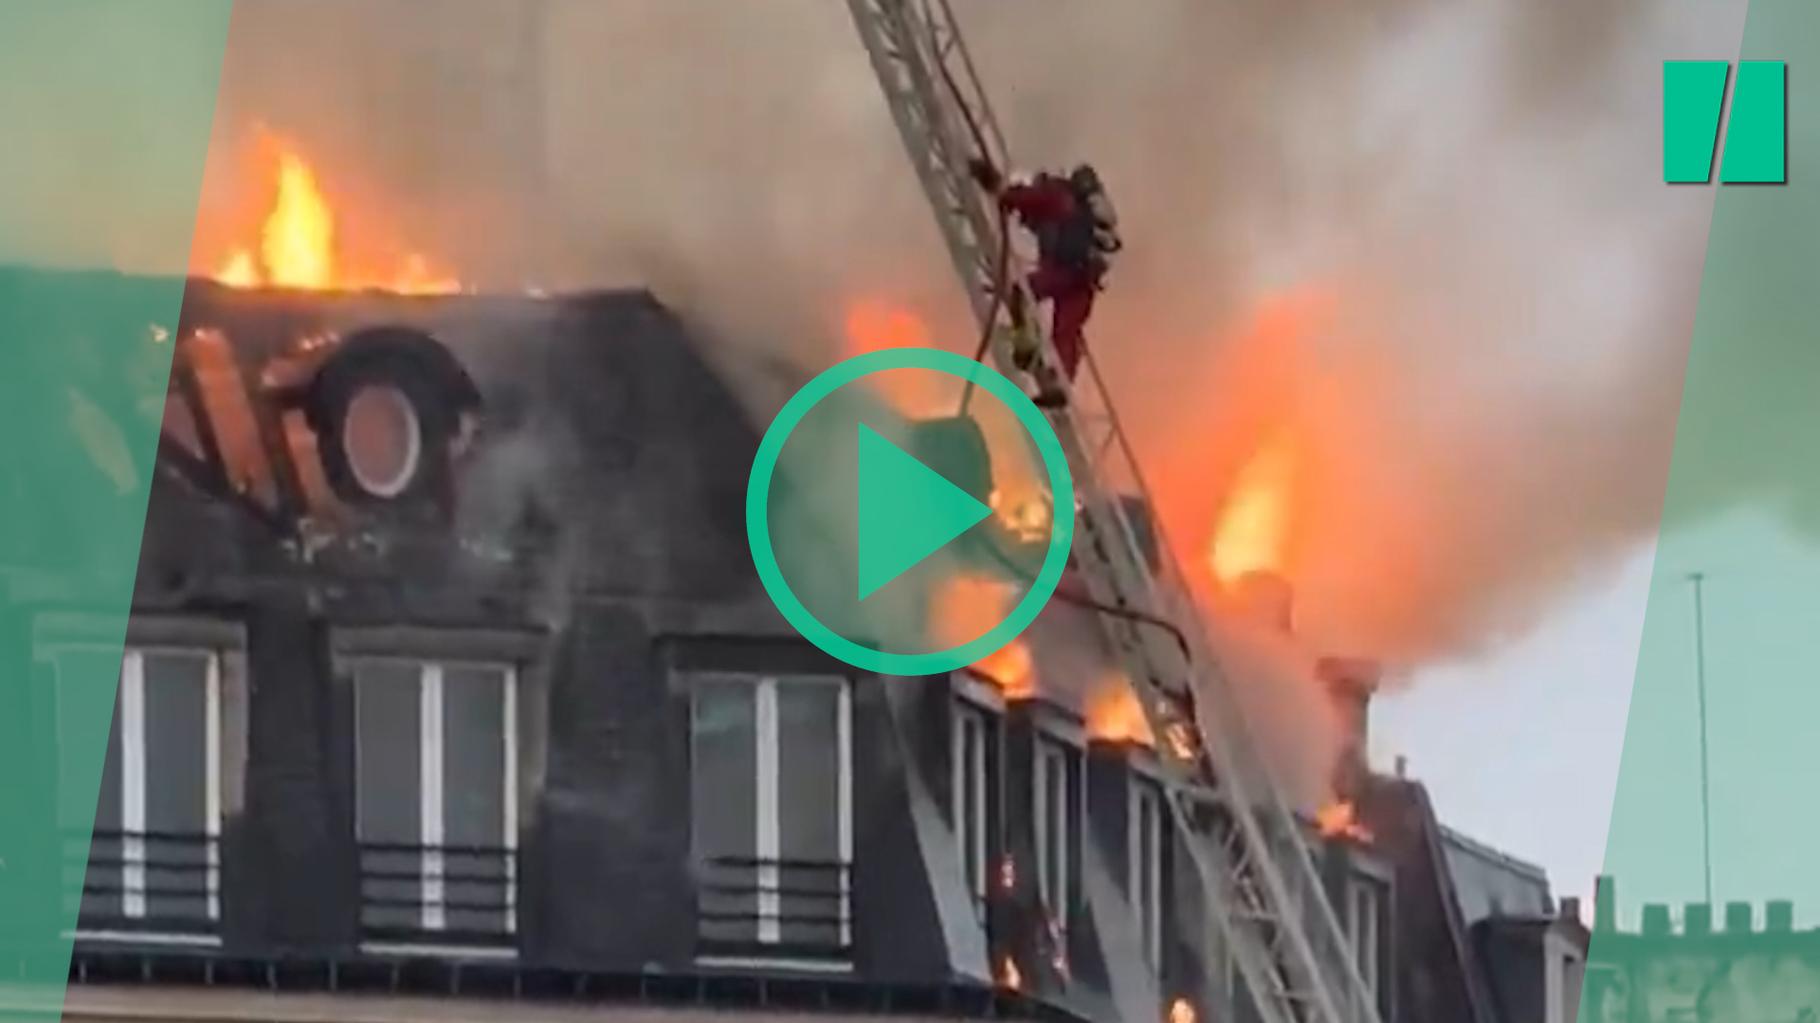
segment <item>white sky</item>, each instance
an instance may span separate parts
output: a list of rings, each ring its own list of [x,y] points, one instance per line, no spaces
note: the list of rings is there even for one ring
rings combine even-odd
[[[1814,722],[1820,719],[1820,685],[1813,684],[1813,665],[1820,665],[1820,629],[1815,629],[1812,594],[1820,589],[1820,550],[1790,533],[1766,510],[1739,508],[1663,540],[1659,571],[1654,543],[1638,545],[1610,574],[1564,598],[1536,632],[1487,658],[1425,670],[1410,688],[1379,698],[1373,721],[1373,757],[1388,771],[1398,753],[1408,756],[1410,774],[1426,784],[1445,823],[1546,869],[1557,893],[1590,900],[1593,879],[1603,868],[1617,876],[1621,916],[1633,927],[1643,902],[1681,903],[1702,900],[1698,718],[1694,663],[1692,594],[1685,573],[1697,568],[1704,573],[1714,901],[1763,902],[1793,898],[1798,927],[1820,924],[1820,873],[1813,870],[1811,853],[1820,828],[1806,791],[1814,774]],[[1645,628],[1645,608],[1657,617]]]

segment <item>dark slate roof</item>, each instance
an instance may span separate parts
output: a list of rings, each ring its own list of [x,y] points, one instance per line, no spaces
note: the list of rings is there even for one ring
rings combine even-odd
[[[698,339],[645,291],[616,291],[553,297],[509,296],[400,297],[395,295],[242,291],[191,281],[176,334],[215,329],[228,339],[246,380],[257,380],[265,363],[310,336],[342,336],[374,326],[407,326],[426,331],[450,350],[475,381],[484,402],[485,434],[459,470],[453,523],[403,525],[362,519],[304,544],[262,528],[221,494],[200,491],[178,472],[160,472],[153,492],[141,565],[139,605],[193,598],[198,588],[231,599],[232,589],[301,577],[347,601],[403,606],[426,618],[560,617],[567,601],[628,599],[672,605],[683,620],[724,613],[766,624],[774,618],[757,586],[744,543],[743,488],[758,434],[728,381],[713,369]]]
[[[1401,1018],[1411,1023],[1496,1023],[1495,1011],[1478,958],[1474,952],[1445,848],[1442,831],[1425,787],[1412,780],[1374,776],[1359,800],[1361,815],[1374,834],[1374,848],[1395,863],[1398,999]]]

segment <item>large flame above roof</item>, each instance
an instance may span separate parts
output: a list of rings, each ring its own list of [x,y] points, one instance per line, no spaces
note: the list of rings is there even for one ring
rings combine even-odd
[[[380,290],[403,294],[447,294],[462,291],[461,281],[436,267],[421,253],[407,250],[393,260],[355,258],[340,231],[345,224],[362,222],[339,217],[312,164],[290,143],[272,141],[275,154],[271,199],[257,230],[257,242],[234,245],[216,262],[209,276],[233,287],[276,287],[309,290]]]

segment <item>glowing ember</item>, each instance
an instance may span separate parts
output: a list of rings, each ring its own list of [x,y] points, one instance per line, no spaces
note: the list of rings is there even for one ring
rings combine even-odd
[[[1002,986],[1013,991],[1021,990],[1022,986],[1021,972],[1014,961],[1009,955],[1002,959],[999,981]]]
[[[244,288],[258,287],[261,281],[260,273],[252,255],[248,250],[240,249],[234,251],[214,276],[216,280],[231,287]]]
[[[434,270],[422,255],[411,252],[394,271],[377,272],[347,265],[337,235],[336,215],[310,164],[294,150],[282,149],[278,154],[274,200],[261,225],[257,257],[250,247],[233,248],[213,273],[214,280],[229,286],[244,288],[267,286],[308,290],[385,290],[403,294],[446,294],[461,291],[460,281]]]
[[[1007,854],[1001,861],[1000,870],[1000,883],[1002,888],[1007,891],[1014,889],[1016,882],[1016,867],[1015,860]]]
[[[1086,712],[1086,721],[1089,733],[1096,738],[1118,742],[1132,742],[1148,746],[1154,746],[1154,739],[1149,722],[1131,684],[1124,676],[1116,673],[1100,682],[1089,696]]]
[[[1217,581],[1228,586],[1250,573],[1280,571],[1284,566],[1290,527],[1289,514],[1291,505],[1295,466],[1292,452],[1283,438],[1277,437],[1254,453],[1237,476],[1220,513],[1209,554],[1211,568]]]
[[[1316,824],[1323,838],[1344,838],[1363,843],[1370,843],[1374,837],[1371,831],[1358,820],[1356,805],[1350,801],[1335,800],[1320,808],[1316,814]]]
[[[1005,529],[1020,541],[1030,543],[1047,540],[1052,510],[1044,494],[1021,494],[996,487],[989,496],[988,503]]]
[[[1169,750],[1176,759],[1183,761],[1194,761],[1200,756],[1200,746],[1195,732],[1187,722],[1176,721],[1166,725],[1164,732],[1165,740]]]
[[[1178,997],[1170,1005],[1167,1016],[1167,1023],[1197,1023],[1197,1014],[1195,1008],[1187,999]]]

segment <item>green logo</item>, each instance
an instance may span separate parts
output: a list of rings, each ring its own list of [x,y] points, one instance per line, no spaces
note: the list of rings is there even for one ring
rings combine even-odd
[[[1018,636],[1036,617],[1053,593],[1068,560],[1075,514],[1071,475],[1060,441],[1039,410],[1013,383],[981,364],[946,351],[903,347],[871,353],[836,364],[799,390],[780,411],[762,438],[750,475],[745,510],[749,545],[760,580],[775,605],[793,627],[824,652],[858,668],[889,675],[923,675],[950,671],[981,660]],[[1021,438],[1032,476],[1045,478],[1050,521],[1046,541],[1033,541],[1027,566],[1005,555],[975,531],[995,519],[966,460],[936,459],[915,443],[890,440],[892,432],[914,439],[923,423],[903,423],[883,407],[849,399],[848,384],[899,370],[941,374],[956,396],[968,386],[1000,408]],[[976,573],[1021,594],[1007,614],[964,643],[932,651],[907,649],[902,624],[922,615],[931,587],[955,573]],[[1021,452],[999,451],[988,457],[989,464]],[[988,464],[984,471],[996,478],[1003,467]],[[849,536],[852,554],[837,540]],[[946,474],[924,460],[940,460]]]
[[[1726,128],[1721,177],[1723,183],[1785,184],[1786,177],[1786,67],[1781,61],[1747,61],[1739,64]],[[1664,134],[1663,164],[1666,183],[1709,183],[1731,68],[1725,61],[1665,61],[1664,66]]]
[[[863,600],[933,554],[991,514],[990,508],[880,435],[863,422],[858,427],[857,469],[858,489],[858,597]]]

